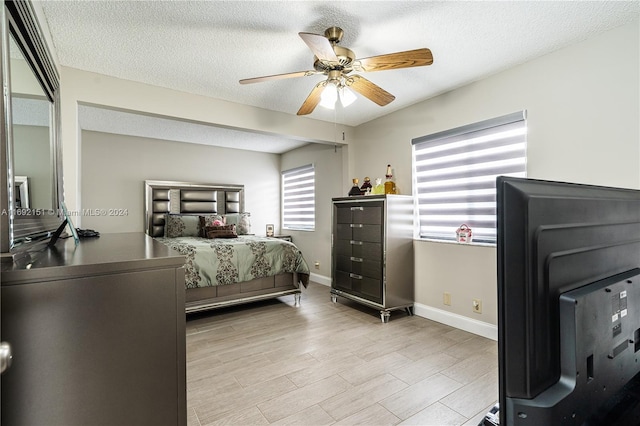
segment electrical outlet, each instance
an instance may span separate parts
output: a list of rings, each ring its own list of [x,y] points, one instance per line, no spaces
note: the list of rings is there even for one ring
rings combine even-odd
[[[318,261],[317,260],[314,264],[315,269],[319,270],[320,268],[320,262]]]
[[[451,305],[451,294],[447,292],[444,292],[443,295],[443,304],[449,306]]]
[[[482,313],[482,300],[480,299],[473,299],[472,308],[473,308],[473,312],[480,314]]]

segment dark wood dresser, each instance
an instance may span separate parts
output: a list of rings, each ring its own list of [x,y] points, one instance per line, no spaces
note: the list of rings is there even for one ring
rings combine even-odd
[[[103,234],[95,239],[84,239],[76,246],[71,238],[58,241],[55,246],[35,254],[30,265],[3,264],[1,279],[1,339],[12,344],[13,364],[2,376],[1,423],[10,425],[186,425],[186,374],[184,257],[142,233]]]
[[[332,300],[336,303],[338,295],[380,310],[381,320],[387,323],[391,310],[404,309],[411,315],[414,301],[414,263],[413,254],[414,216],[413,198],[409,196],[393,195],[377,195],[373,196],[342,197],[333,199],[332,262]]]

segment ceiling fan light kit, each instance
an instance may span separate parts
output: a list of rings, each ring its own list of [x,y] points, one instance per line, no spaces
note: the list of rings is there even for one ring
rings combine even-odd
[[[325,108],[331,109],[335,109],[336,103],[339,99],[342,106],[346,107],[352,104],[357,98],[355,94],[349,88],[342,84],[333,84],[329,81],[325,86],[325,87],[322,93],[319,105]]]
[[[335,104],[338,99],[338,94],[337,87],[333,84],[329,84],[331,83],[325,85],[321,95],[321,99],[319,105],[325,108],[331,109],[335,109]]]
[[[240,84],[249,84],[278,79],[304,77],[321,74],[326,75],[327,79],[316,84],[298,111],[296,115],[306,115],[311,113],[317,105],[329,108],[335,108],[335,104],[339,98],[345,108],[357,99],[352,90],[381,106],[385,106],[394,100],[394,96],[367,79],[351,72],[370,72],[405,68],[431,65],[434,61],[430,49],[424,48],[358,59],[352,50],[338,45],[345,33],[340,27],[331,27],[326,29],[323,35],[302,32],[298,34],[315,55],[312,70],[273,75],[240,80]]]
[[[342,87],[338,89],[339,95],[343,107],[346,107],[352,104],[357,98],[355,94],[349,89],[346,87]]]

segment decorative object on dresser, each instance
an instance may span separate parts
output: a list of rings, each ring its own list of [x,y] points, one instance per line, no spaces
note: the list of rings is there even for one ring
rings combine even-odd
[[[266,227],[266,235],[267,237],[271,237],[274,236],[274,225],[272,224],[267,224]]]
[[[294,305],[299,305],[302,286],[307,286],[310,271],[298,247],[275,238],[259,237],[251,234],[250,214],[244,211],[244,185],[214,184],[165,181],[145,181],[146,219],[146,232],[160,242],[186,256],[186,298],[185,311],[189,313],[294,294]],[[231,226],[235,226],[237,239],[233,234]],[[217,227],[213,223],[225,224]]]
[[[359,179],[357,178],[353,178],[352,181],[352,187],[348,193],[348,196],[358,196],[363,195],[361,189],[360,191],[359,183]]]
[[[386,180],[384,184],[384,193],[387,194],[397,194],[397,190],[395,182],[393,180],[393,173],[390,163],[387,167],[386,174],[385,173]]]
[[[413,315],[414,290],[413,234],[414,230],[413,198],[409,196],[393,195],[374,195],[356,199],[352,197],[333,198],[332,261],[332,275],[331,296],[333,303],[340,296],[380,310],[381,322],[388,322],[391,310],[405,309],[408,315]]]

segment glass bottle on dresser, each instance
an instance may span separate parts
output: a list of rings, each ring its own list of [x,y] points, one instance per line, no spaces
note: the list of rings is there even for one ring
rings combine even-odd
[[[359,181],[359,179],[358,178],[354,178],[352,179],[353,185],[351,189],[348,194],[348,196],[358,196],[362,195],[362,193],[358,185]]]
[[[370,195],[372,190],[372,186],[369,177],[365,177],[362,185],[360,188],[362,194],[365,195]]]
[[[387,169],[385,177],[386,177],[386,180],[384,184],[384,193],[387,194],[396,194],[396,185],[394,181],[393,183],[392,177],[393,177],[391,165],[387,165]]]

